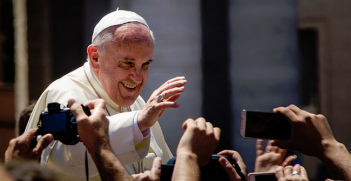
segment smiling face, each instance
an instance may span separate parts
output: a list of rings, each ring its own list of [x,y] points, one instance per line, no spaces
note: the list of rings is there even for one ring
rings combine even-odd
[[[128,23],[117,28],[114,34],[114,41],[106,45],[103,52],[98,53],[98,59],[99,65],[97,69],[93,70],[100,82],[102,86],[112,100],[119,105],[123,107],[127,107],[133,104],[143,89],[148,77],[149,69],[149,65],[152,61],[152,57],[154,45],[149,29],[145,26],[139,23]]]

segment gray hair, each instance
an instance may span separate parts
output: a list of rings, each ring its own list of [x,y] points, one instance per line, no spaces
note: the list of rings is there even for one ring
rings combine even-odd
[[[109,45],[109,43],[113,42],[114,38],[114,34],[116,29],[122,26],[128,23],[125,23],[125,24],[113,26],[107,28],[100,32],[94,39],[92,43],[96,45],[101,53],[105,54],[105,49],[106,45]],[[150,30],[149,30],[153,41],[155,44],[155,39],[152,31]],[[130,23],[136,23],[141,24],[143,23],[135,22],[127,22]]]

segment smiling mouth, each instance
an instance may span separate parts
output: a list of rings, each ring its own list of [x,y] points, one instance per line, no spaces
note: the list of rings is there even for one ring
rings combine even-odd
[[[122,82],[122,84],[126,87],[130,89],[133,89],[137,87],[137,85],[134,85],[126,84]]]

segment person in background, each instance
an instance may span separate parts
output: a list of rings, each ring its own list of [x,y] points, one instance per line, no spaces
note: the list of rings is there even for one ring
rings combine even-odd
[[[19,120],[18,135],[22,135],[23,134],[25,130],[29,119],[34,107],[36,103],[36,101],[33,101],[23,109],[20,114]]]

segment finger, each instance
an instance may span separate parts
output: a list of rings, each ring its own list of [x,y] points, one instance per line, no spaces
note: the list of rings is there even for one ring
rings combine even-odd
[[[195,125],[195,123],[193,119],[189,118],[182,124],[182,127],[185,131],[189,126],[190,125]]]
[[[53,135],[51,134],[45,134],[43,137],[42,136],[33,150],[34,153],[38,156],[40,156],[42,152],[54,139]]]
[[[296,120],[297,116],[291,109],[283,107],[281,107],[273,109],[274,112],[276,112],[280,113],[284,115],[290,120]]]
[[[293,172],[299,172],[297,173],[302,174],[300,172],[300,166],[301,165],[297,164],[293,167]],[[298,175],[299,174],[297,174],[297,175]]]
[[[195,122],[195,123],[200,130],[206,130],[206,120],[204,118],[200,117],[196,119]]]
[[[211,122],[205,122],[205,126],[206,128],[209,132],[210,133],[214,132],[213,131],[213,126]]]
[[[285,167],[284,168],[284,173],[285,177],[290,176],[292,175],[292,171],[293,167],[291,166],[287,166]]]
[[[223,156],[230,156],[228,157],[233,158],[233,154],[237,151],[231,150],[223,150],[218,153],[216,154]]]
[[[165,91],[166,90],[171,89],[175,87],[181,87],[185,86],[187,82],[185,78],[186,77],[177,77],[172,79],[171,79],[166,82],[158,88],[158,89],[154,92],[158,95]]]
[[[71,99],[69,102],[71,112],[74,116],[76,119],[77,123],[85,117],[87,117],[87,116],[83,110],[83,109],[80,104],[79,104],[74,100],[72,101]]]
[[[280,178],[284,178],[284,175],[283,168],[284,167],[281,166],[277,167],[277,168],[275,172],[275,175],[278,181],[282,179]]]
[[[156,179],[158,178],[159,179],[161,175],[161,159],[160,157],[156,157],[153,162],[152,168],[151,171],[152,174],[155,178]]]
[[[161,101],[157,103],[160,103],[154,106],[155,109],[164,110],[170,108],[178,108],[180,106],[177,102],[167,101]]]
[[[33,128],[29,130],[20,136],[19,138],[22,138],[26,140],[26,142],[30,143],[35,136],[38,129],[39,128]]]
[[[240,175],[239,175],[231,164],[226,158],[222,157],[219,160],[220,164],[223,169],[227,174],[229,178],[229,180],[239,180],[241,179]]]
[[[303,177],[308,178],[307,172],[305,168],[302,166],[300,166],[300,175]]]
[[[242,158],[238,152],[234,151],[234,154],[233,152],[232,157],[236,162],[240,168],[242,172],[246,175],[247,174],[247,170],[245,169],[247,169],[245,164]]]
[[[11,139],[9,143],[9,145],[6,150],[5,153],[5,163],[9,163],[12,159],[13,153],[14,153],[17,142],[17,139]]]
[[[266,152],[270,152],[274,151],[274,148],[272,146],[272,140],[269,140],[267,143],[266,148]]]
[[[69,99],[67,104],[67,108],[68,106],[70,108],[75,102],[76,104],[76,100],[74,99]]]
[[[218,142],[220,140],[221,130],[220,128],[216,127],[215,126],[214,131],[215,138]]]
[[[296,160],[297,156],[295,155],[291,155],[286,158],[285,159],[282,164],[282,166],[286,166],[291,164],[292,162]]]
[[[263,155],[264,151],[263,150],[264,145],[263,144],[263,140],[261,139],[257,139],[256,142],[256,155],[258,156]]]
[[[178,100],[181,96],[181,93],[178,93],[168,98],[167,101],[174,102]]]
[[[311,118],[314,114],[311,113],[304,110],[302,110],[298,107],[294,105],[289,105],[288,108],[292,110],[297,116],[303,117],[307,119]]]
[[[183,92],[184,92],[185,88],[183,87],[174,87],[174,88],[166,90],[162,92],[163,96],[164,99],[169,100],[169,98],[177,94],[179,94]]]

